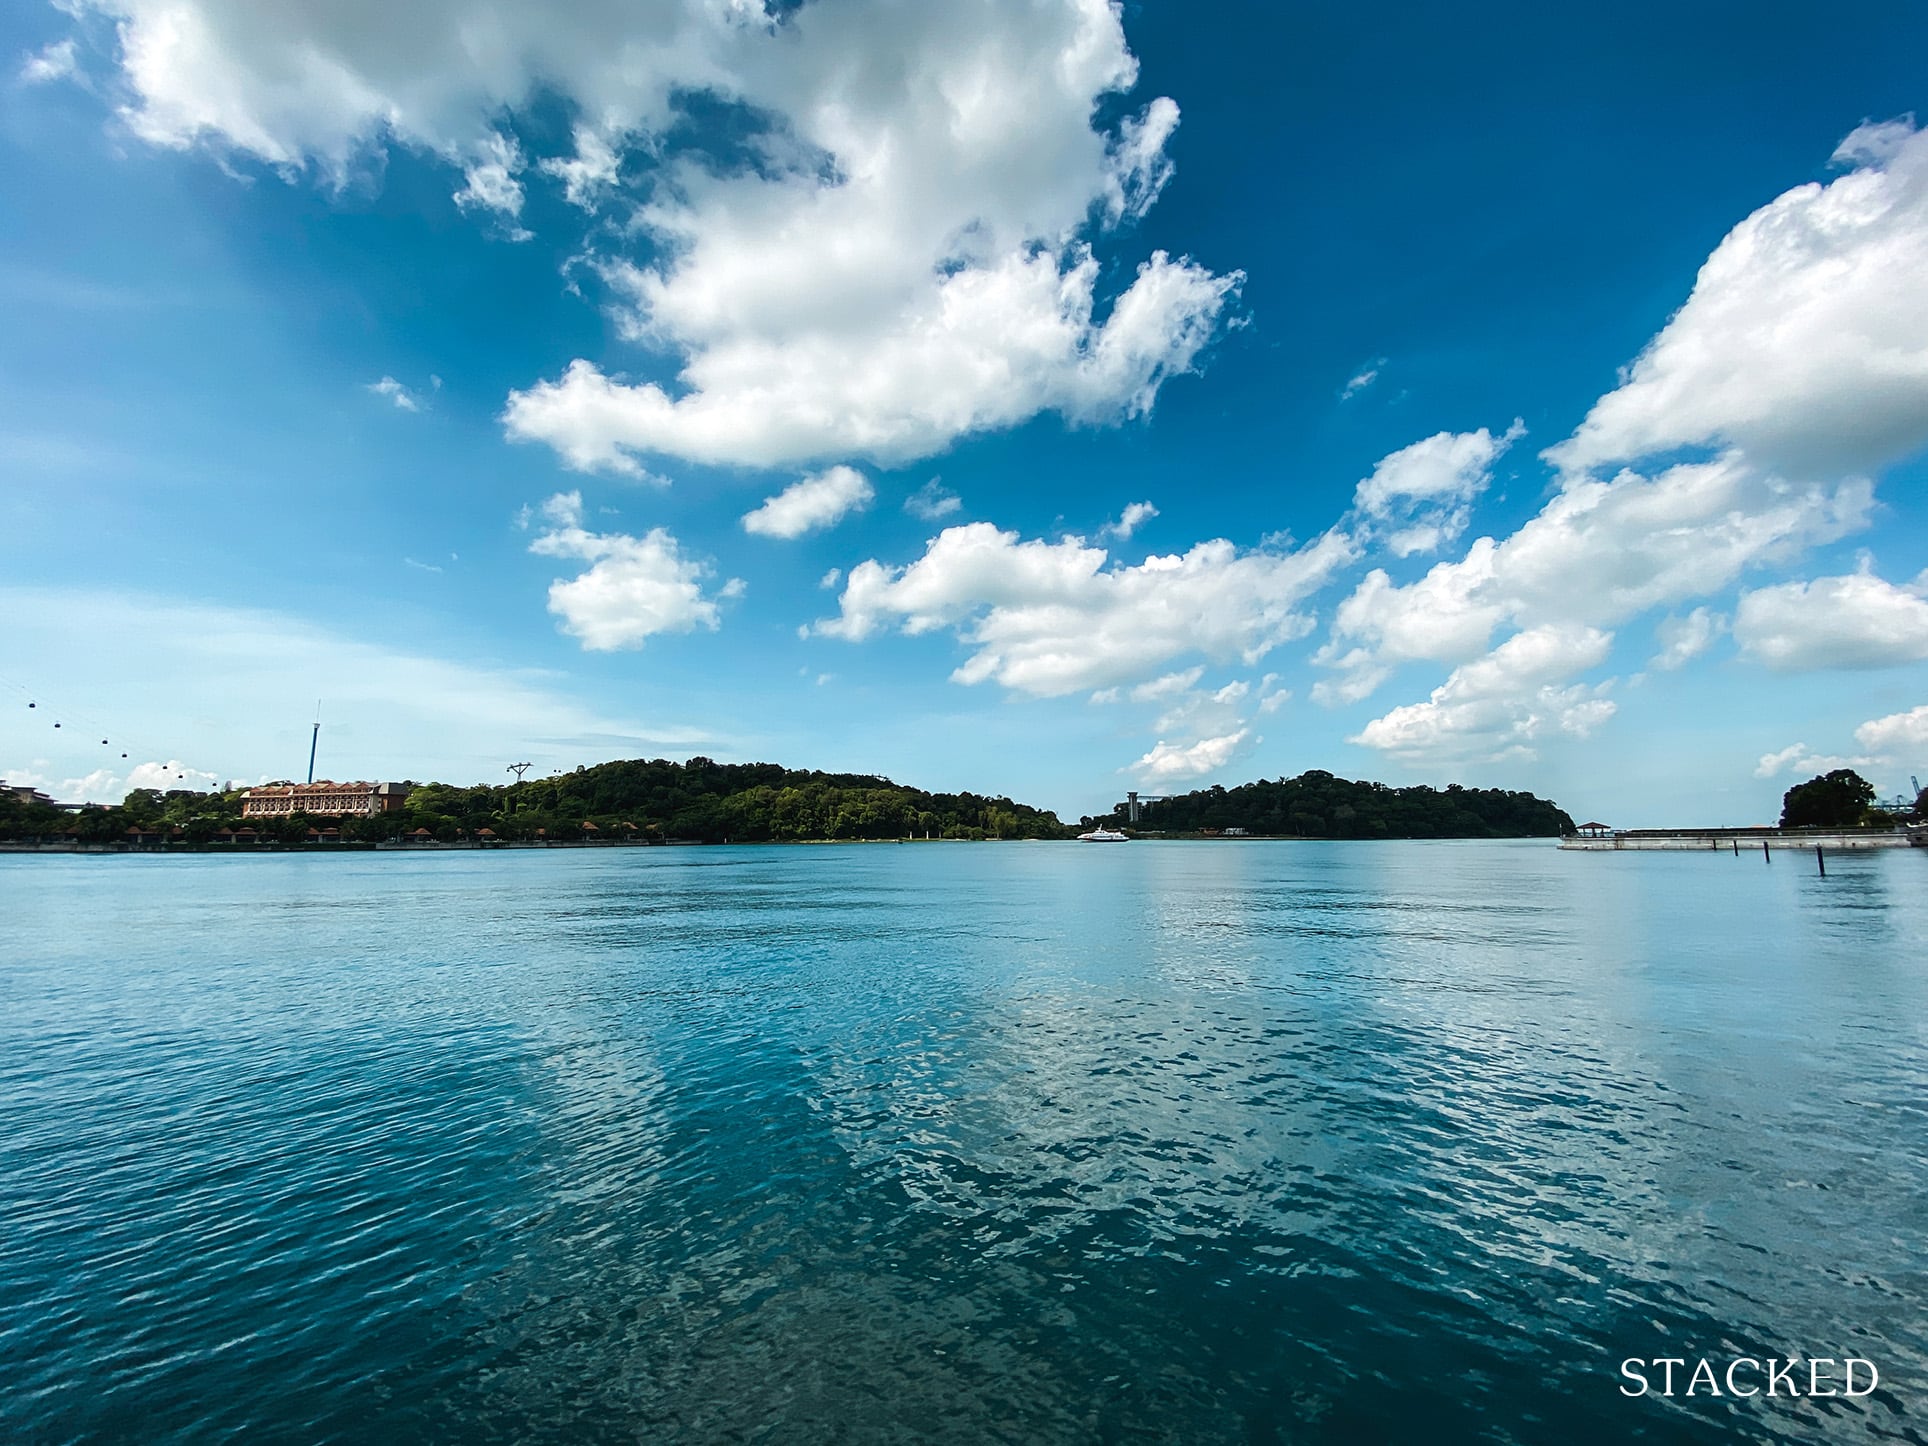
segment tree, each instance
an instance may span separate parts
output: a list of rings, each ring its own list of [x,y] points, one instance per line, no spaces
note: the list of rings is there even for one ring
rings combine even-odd
[[[1922,820],[1928,820],[1928,788],[1920,790],[1915,801],[1913,811],[1915,818]]]
[[[1860,824],[1874,802],[1874,786],[1850,769],[1838,769],[1793,787],[1784,794],[1781,827],[1852,827]]]

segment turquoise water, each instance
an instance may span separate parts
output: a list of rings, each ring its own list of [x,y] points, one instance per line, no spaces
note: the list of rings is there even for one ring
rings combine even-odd
[[[1544,843],[1160,844],[1142,842],[173,858],[0,856],[0,1439],[105,1441],[1922,1441],[1928,1426],[1928,852],[1831,858],[1826,880],[1792,856],[1564,855]],[[1622,1397],[1623,1358],[1793,1355],[1871,1359],[1883,1386],[1859,1400]]]

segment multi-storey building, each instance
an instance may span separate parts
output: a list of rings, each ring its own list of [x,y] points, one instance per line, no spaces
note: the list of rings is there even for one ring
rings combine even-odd
[[[400,783],[351,782],[339,783],[326,781],[304,784],[278,784],[252,788],[242,796],[243,818],[285,816],[299,812],[315,816],[375,816],[401,809],[407,795],[408,789]]]

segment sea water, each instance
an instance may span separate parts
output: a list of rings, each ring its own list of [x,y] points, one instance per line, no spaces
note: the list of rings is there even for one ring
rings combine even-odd
[[[1928,852],[1800,857],[1563,854],[1547,843],[1135,842],[174,856],[0,857],[0,1440],[33,1442],[1346,1441],[1914,1441],[1928,1430]],[[1881,1384],[1857,1396],[1682,1394],[1693,1362],[1810,1361],[1866,1360]],[[1622,1362],[1681,1359],[1672,1395],[1634,1389]]]

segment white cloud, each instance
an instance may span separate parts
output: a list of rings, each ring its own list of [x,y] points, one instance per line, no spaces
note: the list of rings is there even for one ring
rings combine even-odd
[[[1106,524],[1099,532],[1100,538],[1114,537],[1121,541],[1128,540],[1142,523],[1159,515],[1157,508],[1148,501],[1128,504],[1117,521]]]
[[[1377,379],[1381,369],[1386,364],[1387,358],[1381,357],[1364,367],[1350,378],[1340,392],[1340,400],[1349,400],[1372,385]]]
[[[962,507],[961,499],[941,485],[941,479],[933,478],[905,499],[904,510],[922,521],[935,522],[959,512]]]
[[[932,277],[912,311],[854,340],[825,319],[714,339],[691,329],[678,337],[691,354],[679,398],[653,383],[617,383],[588,361],[573,361],[560,379],[512,393],[503,417],[511,437],[548,442],[572,468],[626,472],[638,466],[631,452],[673,455],[697,462],[771,467],[837,455],[861,455],[889,465],[931,455],[963,435],[1015,425],[1045,410],[1075,422],[1106,423],[1146,414],[1167,377],[1190,370],[1239,282],[1157,251],[1102,323],[1093,321],[1098,263],[1086,253],[1069,258],[1032,250]],[[673,290],[647,303],[658,327]]]
[[[1138,685],[1130,690],[1130,699],[1135,702],[1160,701],[1178,696],[1192,689],[1203,675],[1204,667],[1200,665],[1183,671],[1167,674]]]
[[[1182,745],[1160,741],[1129,768],[1143,783],[1164,784],[1193,780],[1221,769],[1242,752],[1250,733],[1242,729],[1234,733],[1218,737],[1206,738]]]
[[[1733,630],[1744,654],[1778,671],[1876,668],[1928,659],[1928,587],[1898,587],[1866,571],[1850,575],[1793,582],[1741,593]]]
[[[542,507],[547,526],[530,545],[530,552],[545,556],[579,559],[591,563],[589,569],[573,579],[554,581],[549,590],[549,610],[561,619],[563,630],[581,641],[586,650],[601,651],[637,646],[656,633],[688,633],[700,627],[715,630],[721,623],[716,599],[740,594],[741,582],[733,579],[714,597],[706,596],[702,587],[711,570],[683,554],[677,541],[666,529],[656,528],[641,536],[591,533],[583,528],[579,493],[552,496]]]
[[[372,393],[387,398],[398,409],[410,412],[419,412],[421,408],[420,400],[411,390],[394,378],[385,375],[376,382],[367,384],[366,389]]]
[[[1133,567],[1109,567],[1107,553],[1074,537],[1052,544],[979,523],[948,528],[907,568],[866,561],[850,570],[837,618],[817,623],[814,632],[859,641],[892,624],[911,635],[950,628],[975,651],[952,675],[967,685],[992,679],[1015,691],[1046,697],[1145,680],[1188,656],[1251,662],[1312,626],[1299,605],[1354,555],[1349,539],[1332,532],[1294,553],[1241,552],[1226,540],[1202,542],[1183,555],[1154,556]]]
[[[524,201],[524,191],[515,177],[526,165],[518,144],[513,139],[492,131],[481,145],[480,153],[464,169],[465,185],[453,198],[462,209],[480,209],[511,218],[519,217]]]
[[[1871,753],[1893,757],[1908,755],[1913,759],[1928,753],[1928,704],[1911,710],[1864,722],[1855,731],[1856,742]]]
[[[1383,569],[1372,570],[1337,610],[1332,638],[1316,660],[1347,675],[1325,691],[1324,700],[1362,698],[1389,665],[1416,660],[1460,662],[1486,649],[1494,630],[1506,623],[1528,629],[1552,622],[1609,628],[1651,609],[1714,593],[1732,584],[1747,568],[1785,559],[1865,525],[1873,491],[1865,481],[1796,485],[1760,474],[1734,453],[1709,462],[1680,464],[1650,478],[1626,471],[1608,482],[1574,477],[1539,513],[1503,542],[1482,536],[1456,561],[1438,563],[1412,584],[1397,585]]]
[[[587,360],[509,398],[509,433],[551,444],[573,468],[627,470],[641,453],[768,467],[863,455],[890,462],[931,455],[961,436],[1052,411],[1080,423],[1145,414],[1166,379],[1192,368],[1241,281],[1156,252],[1121,295],[1102,297],[1088,235],[1142,216],[1168,178],[1178,105],[1158,95],[1105,132],[1090,123],[1103,97],[1127,92],[1139,76],[1115,7],[1102,0],[982,0],[969,6],[909,6],[874,0],[803,6],[773,24],[761,7],[716,0],[625,6],[594,0],[505,8],[483,0],[428,0],[387,10],[267,0],[82,0],[118,20],[130,126],[157,146],[213,145],[340,180],[388,139],[439,154],[464,171],[459,202],[511,220],[521,214],[524,155],[503,126],[542,92],[577,108],[573,154],[537,160],[578,205],[619,190],[625,153],[653,162],[642,202],[631,197],[623,234],[644,236],[646,265],[619,253],[599,258],[637,334],[682,364],[675,388],[615,379]],[[745,141],[757,164],[722,164],[672,145],[682,95],[705,92],[768,122]]]
[[[1755,778],[1766,779],[1785,774],[1811,777],[1841,769],[1858,769],[1870,767],[1880,760],[1864,756],[1821,755],[1814,752],[1804,743],[1798,743],[1781,750],[1761,756],[1754,771]]]
[[[786,9],[779,19],[745,0],[663,0],[647,6],[583,0],[507,8],[487,0],[422,0],[402,7],[319,6],[294,0],[74,0],[117,21],[128,125],[155,145],[212,147],[340,182],[390,142],[431,152],[463,170],[462,204],[511,221],[522,212],[525,159],[507,127],[539,99],[560,101],[578,116],[570,155],[535,160],[578,206],[624,195],[623,225],[594,233],[592,258],[622,297],[630,332],[677,360],[676,384],[615,379],[587,360],[511,396],[504,418],[512,435],[550,443],[572,467],[627,470],[641,453],[769,467],[865,455],[891,463],[931,454],[964,435],[1055,411],[1074,423],[1103,423],[1147,412],[1166,378],[1190,370],[1236,294],[1241,278],[1155,252],[1122,295],[1101,295],[1091,231],[1142,217],[1169,177],[1177,104],[1155,96],[1110,128],[1093,128],[1102,100],[1127,92],[1138,78],[1117,7],[1106,0],[984,0],[957,6],[850,0]],[[734,158],[694,153],[677,120],[697,93],[735,107],[751,124]],[[624,192],[623,161],[647,162]]]
[[[1354,506],[1369,525],[1366,533],[1385,532],[1384,545],[1396,557],[1435,551],[1461,536],[1470,518],[1470,502],[1489,485],[1492,465],[1526,430],[1518,418],[1506,432],[1496,437],[1485,428],[1462,434],[1441,432],[1385,456],[1355,490]]]
[[[1359,483],[1355,491],[1355,505],[1370,517],[1383,518],[1394,514],[1400,504],[1414,502],[1466,502],[1487,487],[1493,462],[1526,432],[1522,421],[1517,418],[1506,432],[1496,437],[1486,428],[1459,434],[1442,431],[1381,458],[1371,475]]]
[[[1564,469],[1583,470],[1691,446],[1738,447],[1759,465],[1793,475],[1830,475],[1869,470],[1928,444],[1928,137],[1903,121],[1863,127],[1843,141],[1835,160],[1857,168],[1830,183],[1796,186],[1746,219],[1727,236],[1704,265],[1689,300],[1632,365],[1622,386],[1600,399],[1574,435],[1545,454]]]
[[[1661,650],[1650,660],[1649,666],[1665,671],[1675,671],[1705,652],[1727,627],[1727,618],[1704,607],[1698,607],[1685,616],[1669,616],[1656,625],[1655,636]]]
[[[587,209],[593,208],[599,200],[617,185],[620,177],[620,156],[609,140],[592,129],[579,126],[574,131],[575,154],[571,157],[546,159],[541,164],[541,170],[564,181],[566,199],[572,204]]]
[[[842,579],[842,569],[835,567],[829,568],[819,581],[818,587],[822,589],[834,588]]]
[[[77,72],[76,44],[71,38],[47,45],[24,60],[18,73],[21,80],[28,84],[43,84],[71,77]]]
[[[157,595],[86,589],[0,587],[0,615],[7,619],[9,668],[79,715],[98,720],[99,733],[29,732],[24,718],[0,717],[0,762],[27,761],[48,780],[82,779],[98,770],[99,737],[189,779],[158,781],[185,788],[193,780],[297,776],[306,766],[317,693],[325,694],[318,774],[331,777],[502,781],[509,760],[533,757],[547,766],[695,751],[727,755],[729,740],[680,720],[641,720],[586,703],[555,677],[437,657],[414,646],[350,637],[285,613],[211,606]],[[94,798],[114,802],[136,781],[106,773]]]
[[[1519,632],[1481,658],[1458,666],[1426,702],[1399,707],[1369,723],[1351,741],[1397,756],[1426,761],[1532,758],[1538,741],[1556,735],[1584,738],[1613,715],[1616,706],[1603,696],[1604,687],[1560,686],[1569,677],[1600,665],[1608,657],[1612,635],[1596,628],[1554,623]]]
[[[1928,704],[1914,709],[1863,722],[1854,730],[1855,741],[1864,752],[1857,755],[1818,754],[1802,742],[1760,757],[1754,776],[1765,779],[1780,775],[1813,776],[1844,768],[1860,770],[1885,767],[1917,768],[1923,755],[1928,753]]]
[[[847,466],[837,466],[798,481],[741,518],[745,531],[774,538],[793,539],[811,531],[830,527],[852,511],[863,507],[875,497],[872,485],[859,472]]]

